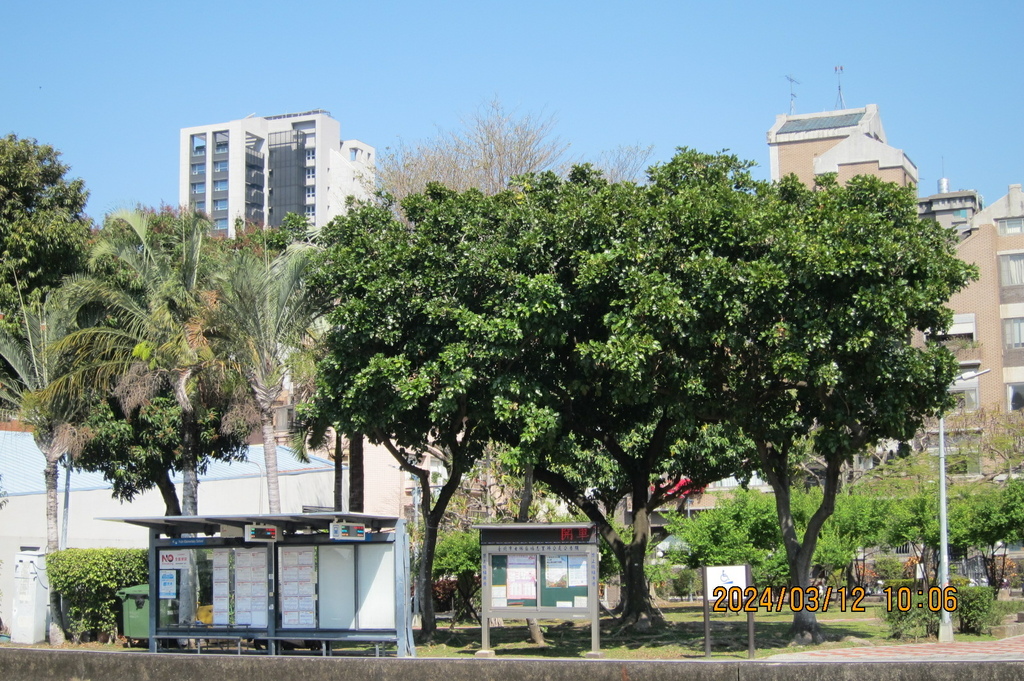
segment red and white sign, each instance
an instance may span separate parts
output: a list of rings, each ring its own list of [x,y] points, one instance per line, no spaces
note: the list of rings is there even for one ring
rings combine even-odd
[[[159,568],[168,569],[182,569],[187,567],[189,563],[189,551],[161,551],[159,554]]]

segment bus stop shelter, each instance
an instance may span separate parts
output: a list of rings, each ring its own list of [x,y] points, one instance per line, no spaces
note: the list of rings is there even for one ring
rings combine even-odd
[[[269,655],[280,651],[283,640],[318,647],[329,656],[334,642],[373,644],[378,655],[382,645],[395,645],[399,658],[416,656],[412,637],[409,568],[409,542],[404,519],[351,513],[324,512],[280,515],[196,516],[107,518],[149,529],[149,651],[160,652],[162,642],[178,639],[221,640],[236,641],[240,653],[242,640],[265,641]]]

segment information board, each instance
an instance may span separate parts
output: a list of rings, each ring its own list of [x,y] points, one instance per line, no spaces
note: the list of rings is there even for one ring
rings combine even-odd
[[[598,569],[597,538],[594,525],[576,524],[554,525],[536,524],[476,525],[481,532],[482,570],[482,651],[489,651],[489,619],[493,617],[526,618],[588,618],[592,621],[593,654],[599,654],[599,634],[597,601]]]

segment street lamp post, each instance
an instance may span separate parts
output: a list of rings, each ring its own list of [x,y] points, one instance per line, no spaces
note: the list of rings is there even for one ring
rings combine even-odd
[[[945,448],[945,435],[944,416],[939,416],[939,497],[940,549],[939,578],[940,586],[943,590],[949,585],[948,522],[947,517],[947,510]],[[943,608],[940,615],[939,642],[953,642],[951,615],[949,611]],[[957,377],[956,382],[974,379],[990,371],[990,368],[980,371],[967,372]]]

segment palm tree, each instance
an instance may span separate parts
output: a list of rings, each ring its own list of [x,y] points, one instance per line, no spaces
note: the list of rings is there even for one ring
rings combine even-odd
[[[216,334],[225,347],[224,354],[247,380],[259,413],[267,475],[269,509],[271,513],[280,513],[280,495],[274,421],[274,406],[282,393],[287,373],[287,362],[294,348],[309,340],[309,332],[317,317],[318,309],[304,281],[310,250],[297,243],[271,261],[264,261],[248,251],[236,251],[218,283],[218,299],[214,315]]]
[[[104,391],[115,388],[127,412],[152,397],[164,386],[169,387],[181,411],[182,514],[198,515],[198,468],[202,455],[196,427],[196,395],[199,375],[215,361],[208,342],[205,325],[214,297],[209,287],[209,267],[203,245],[210,223],[197,213],[187,212],[172,216],[164,229],[158,229],[151,214],[139,211],[122,211],[113,215],[88,260],[95,275],[74,280],[65,288],[74,309],[81,312],[99,309],[98,323],[72,332],[57,346],[72,355],[76,369],[55,387],[58,394]]]
[[[14,335],[0,327],[0,357],[5,365],[0,377],[0,403],[18,411],[21,418],[32,427],[34,440],[45,459],[44,475],[46,500],[45,506],[47,540],[46,549],[49,554],[59,549],[58,528],[58,485],[59,463],[66,449],[60,442],[61,432],[69,420],[70,402],[46,399],[45,392],[67,366],[65,359],[53,351],[53,343],[68,334],[72,318],[54,295],[40,303],[28,304],[21,298],[21,323],[23,335]],[[65,640],[59,617],[55,615],[49,631],[51,643],[60,644]],[[60,613],[59,595],[51,589],[51,612]]]

